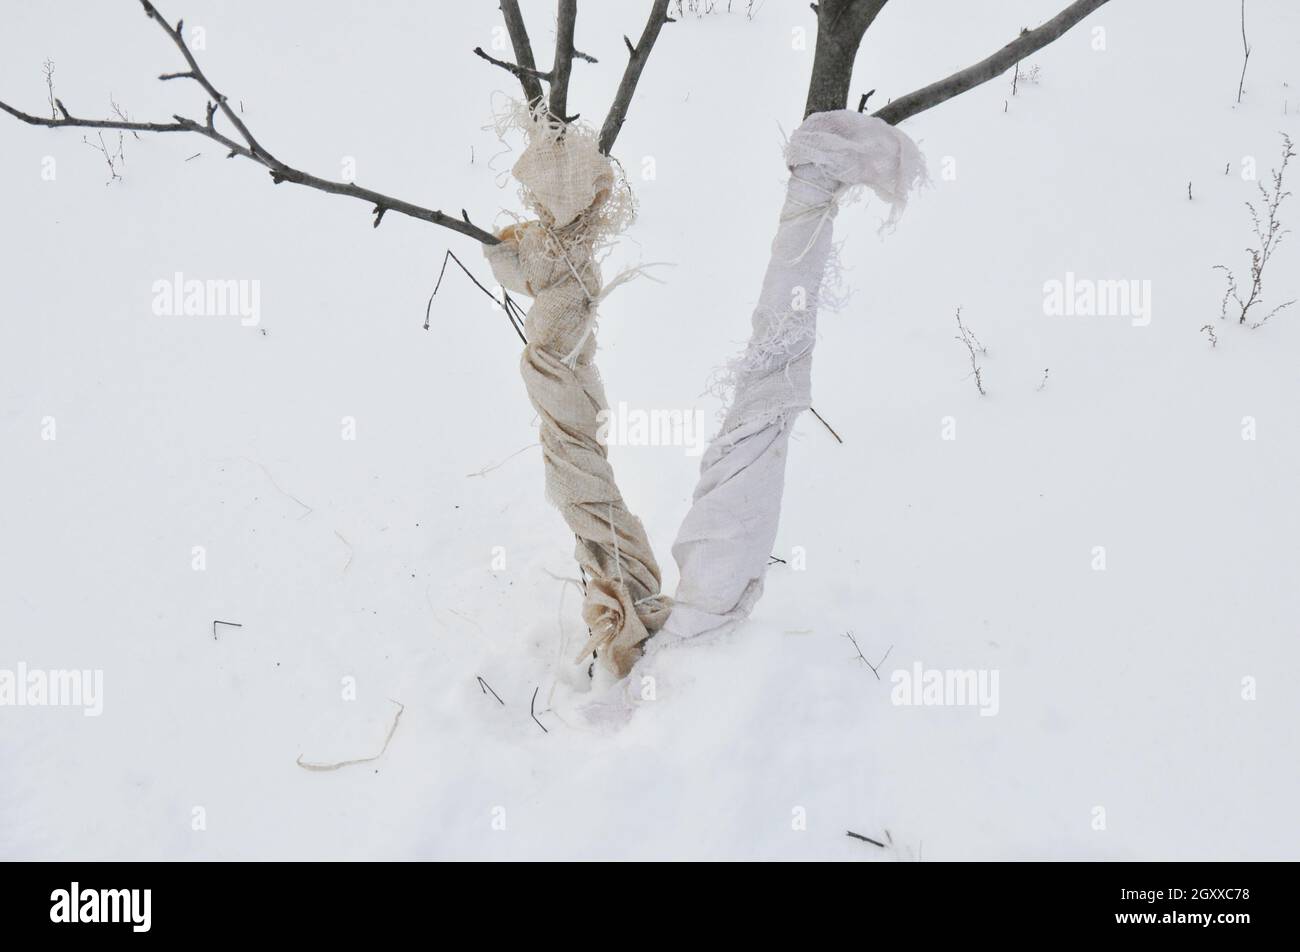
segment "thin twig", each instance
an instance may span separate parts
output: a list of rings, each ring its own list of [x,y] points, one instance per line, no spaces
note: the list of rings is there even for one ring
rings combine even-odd
[[[845,636],[849,639],[857,652],[858,658],[870,669],[875,676],[877,680],[881,680],[879,673],[879,669],[884,663],[892,651],[893,644],[890,646],[880,660],[874,665],[866,659],[852,632],[845,632]]]
[[[234,623],[226,621],[214,620],[213,623],[213,636],[214,640],[217,640],[217,625],[222,625],[231,627],[242,628],[242,623]]]
[[[480,47],[474,47],[473,53],[490,63],[506,70],[522,80],[530,77],[537,80],[544,79],[550,81],[553,73],[540,71],[532,67],[525,67],[513,62],[498,59],[488,54]]]
[[[47,58],[43,64],[43,68],[47,86],[47,90],[48,104],[50,108],[51,119],[57,119],[58,115],[55,103],[55,98],[53,77],[55,70],[55,65],[52,60]]]
[[[119,131],[116,151],[112,150],[105,141],[102,129],[97,135],[98,145],[83,136],[83,143],[100,152],[105,159],[109,172],[109,180],[104,184],[109,185],[116,181],[121,181],[122,177],[119,170],[124,161],[123,142],[123,134]]]
[[[847,836],[853,838],[869,843],[883,849],[887,848],[885,844],[871,838],[850,830],[845,832]]]
[[[961,308],[957,307],[956,322],[960,333],[954,337],[967,348],[972,369],[970,376],[974,377],[979,394],[984,397],[986,393],[982,380],[982,369],[977,358],[977,354],[987,355],[987,350],[967,327],[963,323],[961,317]]]
[[[540,688],[539,684],[535,689],[534,693],[530,702],[530,714],[532,718],[545,733],[549,733],[549,731],[541,722],[537,717],[535,711],[535,701]]]
[[[444,275],[448,260],[453,260],[478,288],[486,294],[500,307],[504,310],[511,325],[526,347],[527,340],[523,330],[525,315],[506,290],[502,287],[502,299],[498,300],[494,294],[477,279],[452,251],[447,250],[438,279],[426,306],[425,330],[430,330],[431,308],[434,296],[438,293]]]
[[[844,441],[840,436],[828,422],[813,407],[809,406],[810,411],[826,428],[839,443],[843,445]]]
[[[481,692],[485,694],[490,692],[494,698],[496,698],[501,705],[505,706],[504,702],[491,686],[480,676],[476,676],[478,682],[480,686]]]
[[[1244,80],[1251,49],[1247,40],[1245,21],[1245,10],[1246,0],[1241,0],[1241,32],[1244,52],[1243,63],[1238,92],[1237,103],[1240,104],[1244,93]]]

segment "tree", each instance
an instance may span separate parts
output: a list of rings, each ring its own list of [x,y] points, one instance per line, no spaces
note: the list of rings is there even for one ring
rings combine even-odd
[[[822,0],[813,4],[818,30],[803,124],[791,136],[786,158],[791,174],[747,349],[730,367],[732,391],[724,423],[702,458],[699,484],[672,550],[682,576],[666,631],[681,638],[722,629],[747,618],[761,595],[780,516],[789,439],[796,418],[811,402],[811,370],[818,306],[833,250],[832,229],[840,198],[853,186],[866,186],[891,206],[890,222],[900,213],[912,188],[924,177],[923,161],[914,143],[894,125],[992,79],[1064,33],[1108,0],[1077,0],[1039,28],[1023,31],[1013,41],[982,61],[890,102],[871,116],[862,115],[868,96],[863,96],[857,113],[847,109],[853,66],[862,40],[888,0]]]
[[[582,655],[594,650],[613,671],[623,675],[639,655],[641,643],[664,623],[671,603],[660,593],[660,573],[641,523],[626,507],[598,434],[598,414],[608,406],[594,361],[596,306],[627,274],[602,287],[596,253],[631,221],[631,198],[610,155],[662,26],[668,22],[668,0],[653,0],[644,30],[635,45],[624,36],[629,61],[599,132],[569,115],[569,81],[575,60],[594,60],[574,47],[578,0],[558,0],[554,61],[550,70],[539,71],[517,0],[499,0],[516,61],[498,60],[477,47],[474,54],[512,73],[520,82],[525,101],[514,121],[530,140],[515,169],[535,217],[494,233],[477,226],[463,209],[459,217],[351,183],[325,179],[290,165],[264,146],[202,69],[186,41],[183,20],[172,26],[149,0],[140,0],[144,12],[179,49],[187,68],[159,76],[161,81],[193,80],[208,98],[203,120],[176,115],[166,122],[135,122],[124,118],[90,119],[75,116],[56,98],[50,118],[30,114],[0,101],[0,109],[33,126],[163,133],[193,133],[220,144],[230,158],[242,157],[266,168],[274,184],[290,183],[370,203],[377,228],[389,211],[444,227],[480,242],[503,287],[535,297],[520,336],[526,336],[520,371],[539,416],[549,498],[557,504],[576,537],[576,553],[587,589],[582,613],[592,633]],[[580,165],[591,188],[575,189],[568,174]]]
[[[569,81],[575,60],[592,59],[574,46],[578,0],[557,0],[556,45],[551,69],[539,70],[517,0],[499,0],[515,56],[512,62],[473,52],[518,78],[524,99],[511,121],[530,141],[513,170],[533,216],[494,233],[475,225],[463,209],[460,218],[347,182],[327,180],[295,168],[265,148],[201,69],[185,40],[182,21],[171,27],[149,0],[139,2],[180,51],[188,67],[159,79],[196,81],[208,98],[203,120],[176,116],[164,122],[75,118],[58,98],[48,119],[0,103],[0,109],[33,126],[199,134],[266,169],[276,185],[287,182],[368,202],[377,228],[389,211],[445,227],[480,242],[501,287],[534,297],[522,329],[521,372],[540,419],[548,491],[576,536],[575,552],[587,585],[582,615],[592,633],[580,656],[592,651],[618,676],[630,670],[647,638],[667,622],[676,634],[693,634],[746,618],[759,596],[779,515],[790,429],[809,401],[815,322],[839,198],[853,185],[866,185],[900,213],[909,192],[924,174],[920,153],[895,125],[999,75],[1067,31],[1107,0],[1076,0],[1051,20],[969,67],[892,101],[870,116],[846,109],[853,67],[862,39],[888,0],[823,0],[813,5],[819,28],[803,124],[793,135],[787,157],[792,173],[749,347],[733,367],[736,386],[724,427],[705,455],[694,500],[673,550],[683,572],[676,608],[660,591],[660,572],[640,521],[626,508],[599,434],[599,415],[608,405],[594,361],[597,306],[631,273],[604,282],[596,263],[599,251],[631,221],[630,195],[610,154],[667,15],[669,0],[654,0],[639,42],[624,38],[629,58],[609,112],[598,130],[569,115]]]

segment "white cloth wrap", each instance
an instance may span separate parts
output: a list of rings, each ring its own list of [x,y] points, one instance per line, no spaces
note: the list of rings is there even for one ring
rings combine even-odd
[[[811,404],[811,368],[819,295],[833,249],[832,226],[840,198],[854,186],[865,186],[891,206],[889,224],[898,217],[911,190],[925,178],[924,160],[915,144],[903,133],[879,119],[847,111],[814,113],[791,135],[785,155],[791,174],[746,352],[734,366],[734,391],[721,428],[701,460],[701,473],[691,506],[672,549],[682,577],[664,633],[681,638],[723,629],[747,618],[760,596],[778,526],[790,436],[797,416]]]

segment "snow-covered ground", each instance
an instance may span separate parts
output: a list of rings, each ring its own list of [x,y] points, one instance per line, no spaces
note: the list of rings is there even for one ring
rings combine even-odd
[[[282,184],[192,135],[126,139],[122,182],[76,131],[33,129],[0,115],[0,668],[103,670],[102,716],[62,707],[0,707],[0,858],[116,858],[1298,858],[1300,548],[1300,307],[1253,331],[1218,320],[1222,263],[1246,270],[1250,157],[1264,179],[1300,123],[1300,9],[1290,0],[1249,0],[1251,56],[1241,105],[1238,3],[1115,0],[1031,61],[1013,99],[1008,75],[903,124],[927,154],[934,183],[882,239],[877,204],[848,206],[836,224],[852,300],[821,321],[814,403],[845,443],[806,414],[793,447],[775,568],[753,621],[726,638],[653,652],[627,687],[595,705],[571,656],[582,640],[569,532],[544,498],[535,423],[517,372],[518,343],[502,314],[459,273],[449,273],[424,332],[425,303],[448,247],[485,279],[489,272],[472,240],[395,215],[374,231],[367,205]],[[781,138],[802,116],[815,24],[805,2],[766,1],[756,14],[690,18],[664,29],[617,147],[642,206],[612,265],[669,259],[677,267],[619,289],[602,308],[600,365],[613,403],[717,414],[708,376],[743,344],[782,195]],[[200,61],[269,147],[298,166],[337,178],[350,159],[361,184],[487,222],[517,203],[490,119],[511,78],[470,54],[500,27],[496,4],[163,2],[163,14],[205,31]],[[110,95],[138,120],[202,111],[194,84],[156,82],[180,57],[134,3],[8,4],[0,37],[0,99],[39,113],[49,57],[57,93],[75,116],[108,115]],[[852,97],[876,87],[873,106],[975,61],[1057,11],[1063,0],[1006,0],[978,12],[959,0],[917,0],[886,6],[859,56]],[[689,501],[699,460],[678,447],[613,447],[617,475],[675,587],[670,545]],[[570,108],[600,121],[648,3],[583,3],[577,45],[601,61],[576,67]],[[260,320],[154,314],[154,283],[175,275],[260,282]],[[1150,282],[1150,318],[1045,315],[1044,282],[1077,279]],[[997,673],[997,707],[895,705],[893,674],[916,666]],[[1300,238],[1280,247],[1264,286],[1273,304],[1300,295]],[[985,346],[980,397],[953,319],[957,307]],[[549,61],[551,3],[527,0],[535,47]],[[376,754],[398,708],[405,708],[380,759],[326,773],[297,766]]]

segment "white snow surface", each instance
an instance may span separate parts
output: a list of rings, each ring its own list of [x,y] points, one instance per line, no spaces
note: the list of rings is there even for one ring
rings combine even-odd
[[[846,442],[805,414],[793,442],[775,564],[753,619],[731,635],[652,651],[626,685],[590,685],[570,654],[582,637],[569,534],[543,496],[540,454],[507,320],[452,266],[430,318],[456,330],[449,350],[420,326],[446,248],[488,278],[471,239],[391,213],[375,231],[366,204],[284,184],[194,135],[126,137],[124,180],[106,186],[106,163],[74,130],[34,129],[0,116],[0,668],[102,669],[103,715],[56,707],[0,707],[0,859],[568,858],[873,860],[1298,858],[1300,546],[1300,308],[1253,332],[1218,320],[1222,262],[1243,272],[1255,184],[1240,175],[1245,156],[1267,177],[1285,132],[1300,133],[1300,9],[1291,0],[1250,0],[1251,55],[1242,104],[1237,3],[1115,0],[1028,63],[1041,71],[1012,97],[1010,74],[904,123],[928,157],[934,183],[883,236],[879,203],[850,205],[836,219],[850,303],[820,320],[813,403]],[[615,151],[637,191],[641,212],[606,269],[671,259],[664,285],[638,279],[603,304],[598,358],[612,403],[718,412],[708,376],[743,346],[783,193],[780,140],[802,117],[815,25],[806,3],[767,0],[756,15],[689,17],[664,29]],[[161,2],[163,14],[205,31],[199,61],[268,147],[297,166],[334,178],[351,156],[360,184],[489,224],[520,208],[490,123],[494,95],[518,93],[509,76],[470,54],[502,34],[496,4]],[[109,94],[138,120],[203,114],[198,87],[154,77],[184,67],[175,48],[131,3],[8,4],[0,40],[0,99],[36,113],[45,106],[42,60],[54,60],[56,92],[75,116],[109,115]],[[874,106],[977,60],[1056,12],[1063,0],[1005,0],[986,12],[956,0],[888,4],[862,46],[851,96],[875,87]],[[695,486],[698,460],[679,447],[613,447],[619,483],[676,585],[669,549]],[[599,123],[649,3],[583,3],[577,45],[601,61],[576,64],[569,108]],[[260,281],[262,320],[154,315],[152,283],[174,276]],[[1152,319],[1045,316],[1043,283],[1066,276],[1151,281]],[[999,711],[892,704],[892,674],[915,666],[999,672]],[[1273,304],[1300,295],[1300,238],[1280,247],[1264,286]],[[988,349],[979,396],[953,318],[956,307]],[[552,4],[526,0],[538,60],[550,61]],[[398,708],[405,711],[382,758],[332,772],[307,772],[294,761],[339,761],[376,754]]]

